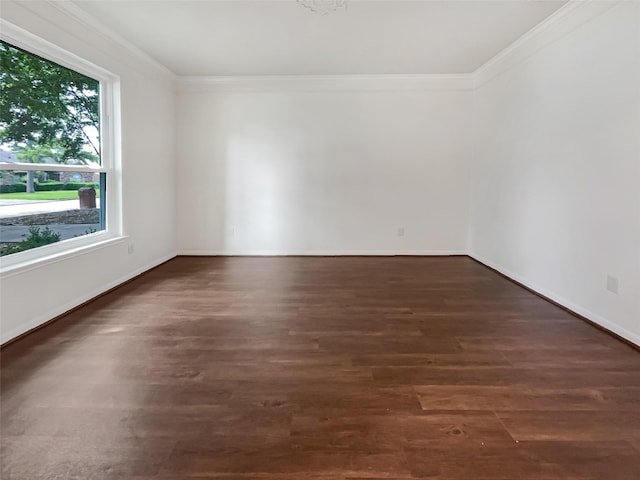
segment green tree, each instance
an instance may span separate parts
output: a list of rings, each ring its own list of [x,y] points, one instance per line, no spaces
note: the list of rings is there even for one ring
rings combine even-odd
[[[17,158],[28,163],[43,163],[43,160],[49,158],[59,162],[61,161],[61,149],[57,139],[46,144],[32,145],[30,141],[28,146],[17,145],[16,150],[18,153]],[[35,192],[34,177],[36,172],[31,170],[27,171],[26,193],[31,193]]]
[[[55,144],[60,147],[59,162],[72,159],[85,163],[89,160],[98,161],[100,153],[99,145],[91,135],[92,130],[96,136],[99,131],[99,81],[14,47],[4,42],[0,42],[0,142],[30,148]]]

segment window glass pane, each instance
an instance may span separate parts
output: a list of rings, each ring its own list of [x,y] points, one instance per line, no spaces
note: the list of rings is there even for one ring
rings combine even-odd
[[[87,76],[0,41],[0,146],[2,151],[0,162],[15,162],[84,165],[100,165],[99,82]]]
[[[105,230],[104,214],[101,208],[104,203],[100,186],[106,184],[106,173],[82,173],[83,182],[50,180],[36,183],[36,192],[27,194],[24,181],[25,172],[15,171],[2,171],[0,177],[0,247],[2,256],[27,250],[48,244]],[[48,172],[59,174],[62,180],[71,172]],[[38,179],[44,178],[44,172],[35,172]]]
[[[11,170],[0,170],[0,254],[6,255],[105,230],[104,191],[107,174],[95,172],[56,171],[56,165],[83,165],[93,167],[100,167],[100,85],[98,81],[80,73],[0,41],[0,162],[42,164],[42,170],[19,169],[17,165]]]

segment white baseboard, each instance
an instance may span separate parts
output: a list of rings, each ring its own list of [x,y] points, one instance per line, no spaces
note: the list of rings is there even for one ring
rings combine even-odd
[[[242,251],[231,250],[227,251],[209,250],[187,250],[178,252],[178,256],[275,256],[273,257],[282,256],[465,256],[469,253],[465,251],[444,251],[422,250],[390,251],[373,251],[353,250],[331,251],[274,251],[252,250]]]
[[[104,293],[149,270],[175,257],[175,254],[171,254],[154,261],[92,291],[78,297],[71,301],[56,307],[30,321],[8,331],[1,332],[0,339],[0,344],[4,344],[9,341],[32,330],[57,317],[95,298]]]
[[[640,347],[640,335],[634,333],[581,306],[574,303],[561,296],[530,281],[481,256],[474,253],[468,253],[469,257],[499,272],[509,278],[519,283],[581,316],[616,334],[634,344]]]

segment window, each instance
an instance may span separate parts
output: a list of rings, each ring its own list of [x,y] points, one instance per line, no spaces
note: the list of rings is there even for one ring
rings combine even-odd
[[[112,239],[120,235],[119,193],[114,114],[116,110],[117,78],[104,70],[2,21],[0,51],[0,264],[3,269],[57,255]]]

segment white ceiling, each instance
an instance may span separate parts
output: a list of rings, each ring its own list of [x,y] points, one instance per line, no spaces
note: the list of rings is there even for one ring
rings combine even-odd
[[[270,1],[220,0],[76,0],[75,4],[103,24],[179,75],[283,75],[326,74],[449,74],[470,73],[562,6],[567,0],[459,1],[455,0],[391,1],[348,0],[348,9],[323,16],[311,12],[293,0]]]

